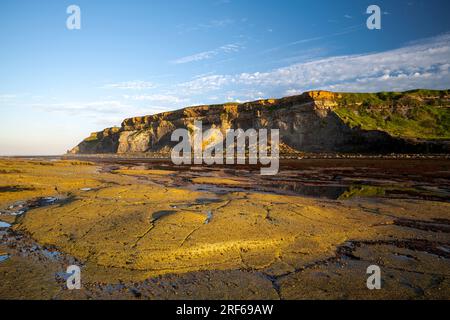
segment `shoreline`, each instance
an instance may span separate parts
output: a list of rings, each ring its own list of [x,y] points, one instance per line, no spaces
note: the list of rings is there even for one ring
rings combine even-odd
[[[366,154],[360,153],[356,154],[342,153],[306,153],[302,154],[290,154],[280,155],[280,161],[289,161],[314,159],[323,160],[344,159],[359,160],[357,159],[365,160],[369,159],[390,160],[400,159],[405,160],[429,159],[448,160],[450,159],[450,154],[420,154],[402,153],[380,154]],[[52,155],[0,155],[0,159],[41,159],[50,160],[54,159],[61,160],[84,160],[88,159],[92,161],[110,159],[115,161],[119,160],[152,161],[172,162],[170,156],[166,155],[144,154],[141,153],[137,154],[128,153],[130,154],[74,154]],[[226,166],[224,164],[217,166]]]

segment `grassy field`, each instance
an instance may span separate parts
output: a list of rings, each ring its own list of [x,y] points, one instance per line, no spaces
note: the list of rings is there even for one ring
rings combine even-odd
[[[450,139],[450,107],[448,99],[449,94],[448,90],[441,91],[425,90],[416,90],[402,93],[398,92],[364,93],[359,94],[355,93],[348,94],[344,93],[339,100],[339,107],[335,109],[336,114],[348,124],[353,127],[359,127],[366,130],[379,130],[384,131],[394,136],[407,138],[430,139]]]

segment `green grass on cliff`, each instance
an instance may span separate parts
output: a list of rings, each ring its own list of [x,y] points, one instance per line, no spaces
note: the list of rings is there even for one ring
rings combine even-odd
[[[99,140],[97,136],[92,136],[92,135],[87,138],[83,140],[85,141],[83,142],[94,142]]]
[[[394,92],[343,94],[339,102],[339,106],[335,111],[340,118],[349,125],[353,127],[359,127],[365,130],[379,130],[384,131],[394,136],[409,138],[432,139],[450,139],[450,121],[449,90],[438,91],[430,90],[416,90],[402,93]]]

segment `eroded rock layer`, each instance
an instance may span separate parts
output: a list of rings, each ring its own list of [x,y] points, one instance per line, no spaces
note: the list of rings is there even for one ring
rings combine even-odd
[[[393,152],[446,153],[450,152],[450,94],[448,90],[416,90],[400,93],[336,93],[324,91],[313,91],[290,97],[255,101],[240,104],[234,103],[190,107],[176,111],[126,119],[122,122],[121,127],[108,128],[102,131],[94,133],[69,152],[75,154],[91,154],[114,153],[122,154],[154,152],[167,154],[176,142],[171,142],[171,135],[174,129],[191,127],[196,119],[203,122],[203,130],[210,128],[219,128],[223,133],[230,128],[236,129],[263,128],[280,130],[281,153],[304,152],[377,152],[388,153]]]

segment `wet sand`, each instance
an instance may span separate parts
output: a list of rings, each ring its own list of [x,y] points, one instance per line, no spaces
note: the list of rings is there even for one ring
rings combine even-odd
[[[259,176],[259,168],[248,166],[175,166],[164,160],[91,158],[86,160],[36,159],[0,159],[0,298],[63,299],[384,299],[450,299],[450,159],[323,159],[283,160],[277,176]],[[82,289],[69,291],[65,286],[66,268],[72,264],[80,265],[82,272]],[[368,290],[366,268],[374,264],[380,266],[382,273],[382,290]]]

